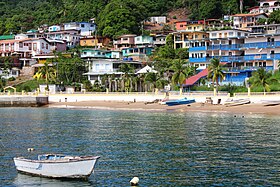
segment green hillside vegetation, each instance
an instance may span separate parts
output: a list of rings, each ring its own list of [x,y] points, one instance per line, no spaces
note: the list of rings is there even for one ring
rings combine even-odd
[[[41,25],[46,24],[50,25],[73,21],[88,21],[93,18],[97,18],[98,30],[100,35],[114,37],[118,35],[128,33],[139,34],[140,32],[141,21],[146,20],[148,17],[153,16],[167,15],[167,12],[179,8],[185,7],[189,9],[191,13],[190,18],[195,19],[220,18],[226,14],[233,14],[239,12],[239,0],[176,0],[172,1],[166,0],[58,0],[2,0],[0,3],[0,35],[5,34],[24,32],[29,30],[38,28]],[[244,0],[244,8],[253,6],[257,4],[255,0]]]

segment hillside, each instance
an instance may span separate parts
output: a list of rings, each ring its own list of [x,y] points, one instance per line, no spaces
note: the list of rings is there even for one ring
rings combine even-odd
[[[196,19],[219,18],[225,14],[229,14],[238,13],[239,9],[239,0],[176,0],[172,1],[166,0],[58,0],[2,0],[0,3],[0,35],[4,34],[24,32],[28,30],[36,28],[42,24],[46,24],[50,25],[73,21],[88,21],[92,18],[97,18],[98,29],[100,34],[105,36],[114,37],[121,34],[130,33],[139,34],[141,22],[151,16],[167,15],[170,10],[174,10],[182,8],[190,11],[190,19]],[[244,0],[244,8],[256,5],[256,0]],[[177,15],[173,14],[172,19],[175,15],[179,19],[181,15]]]

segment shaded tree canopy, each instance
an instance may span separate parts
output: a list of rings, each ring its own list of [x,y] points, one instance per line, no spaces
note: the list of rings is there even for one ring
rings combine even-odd
[[[24,32],[31,29],[35,29],[44,24],[51,25],[74,21],[88,21],[93,18],[97,18],[98,30],[101,35],[113,37],[126,33],[139,34],[140,30],[141,22],[151,16],[156,16],[167,15],[167,12],[179,8],[185,8],[189,9],[191,13],[190,18],[196,20],[196,19],[219,18],[226,14],[233,14],[239,12],[239,0],[176,0],[172,1],[166,0],[58,0],[1,0],[0,5],[0,35],[5,34]],[[244,0],[244,11],[248,7],[257,5],[256,0]]]

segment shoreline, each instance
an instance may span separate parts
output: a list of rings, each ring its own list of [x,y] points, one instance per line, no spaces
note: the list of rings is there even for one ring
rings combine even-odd
[[[185,113],[189,112],[200,113],[218,113],[241,114],[250,114],[273,115],[280,115],[280,105],[272,106],[265,106],[262,104],[257,104],[253,103],[235,106],[218,105],[199,103],[194,103],[186,105],[180,105],[172,106],[162,105],[158,103],[146,104],[143,102],[131,102],[109,101],[81,101],[77,102],[52,102],[44,107],[53,108],[76,109],[109,110],[135,111],[170,112],[174,112]]]

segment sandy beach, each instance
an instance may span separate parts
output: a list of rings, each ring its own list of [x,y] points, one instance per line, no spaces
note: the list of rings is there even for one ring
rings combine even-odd
[[[144,102],[135,102],[101,101],[82,101],[78,102],[54,102],[49,104],[48,107],[57,108],[65,108],[72,109],[70,108],[91,109],[102,109],[121,110],[148,111],[169,112],[167,111],[174,112],[204,112],[219,113],[224,112],[222,113],[243,114],[259,114],[276,115],[280,114],[280,105],[272,106],[265,106],[262,104],[247,104],[236,106],[217,105],[201,103],[195,103],[187,105],[182,105],[172,106],[162,105],[158,103],[154,103],[148,104]]]

